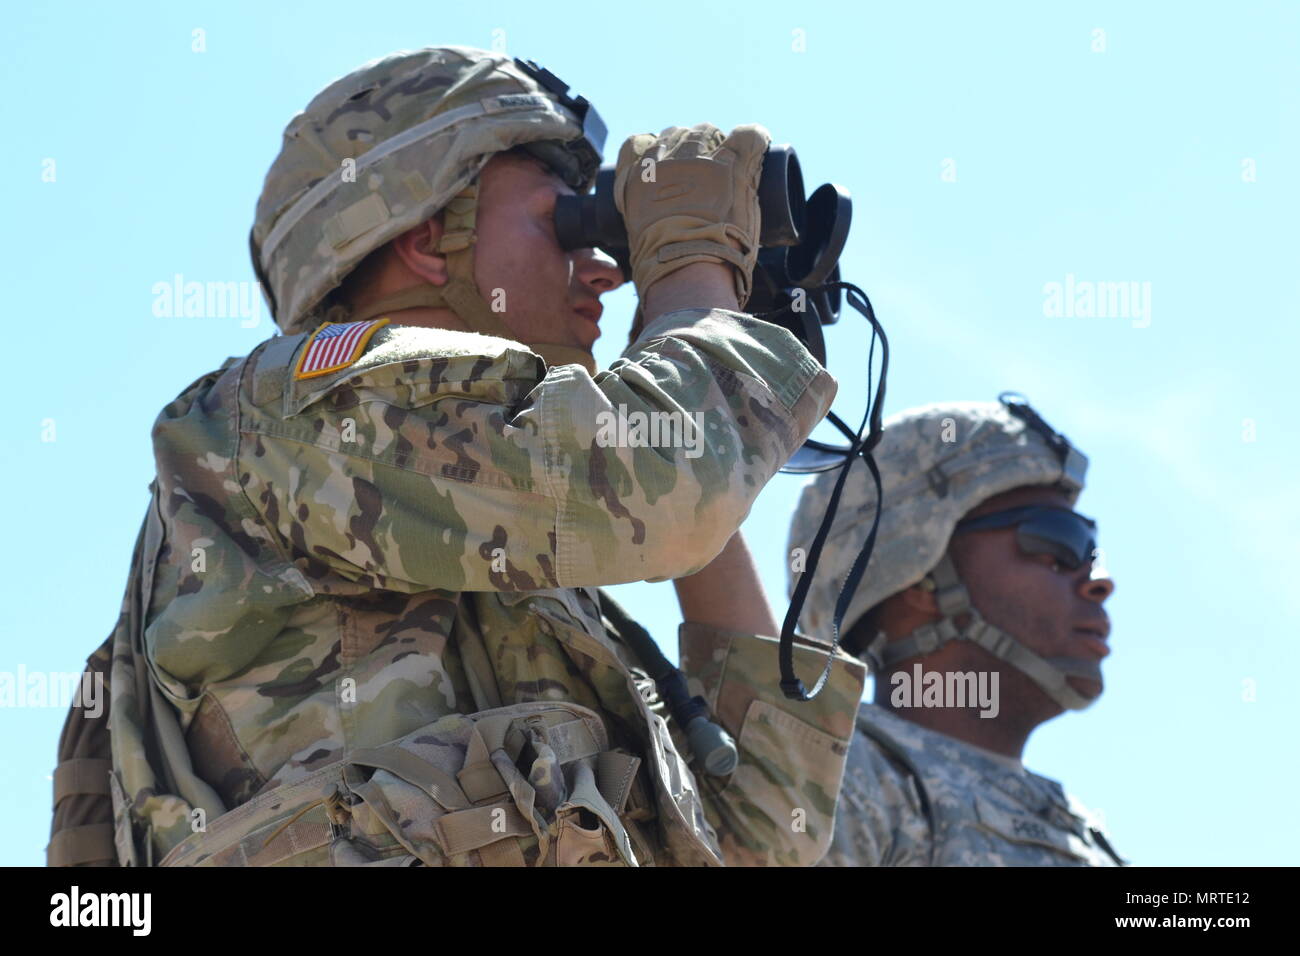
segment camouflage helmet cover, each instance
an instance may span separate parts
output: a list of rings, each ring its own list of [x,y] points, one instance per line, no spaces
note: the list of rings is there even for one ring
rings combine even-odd
[[[1023,486],[1060,484],[1073,505],[1082,489],[1088,460],[1074,448],[1054,449],[1043,435],[1010,412],[1003,403],[967,403],[929,404],[888,418],[874,456],[880,470],[885,507],[868,569],[844,616],[840,634],[882,600],[921,581],[942,559],[956,524],[969,511],[992,496]],[[801,620],[804,633],[831,641],[834,610],[842,583],[866,540],[876,509],[876,490],[863,460],[856,459],[845,484],[836,518],[824,545],[815,578],[809,590]],[[839,469],[819,474],[804,487],[791,527],[788,548],[807,552],[826,511]],[[788,591],[793,592],[795,577],[791,572]]]
[[[467,47],[452,46],[399,52],[371,62],[327,86],[286,126],[281,150],[267,173],[249,242],[256,270],[279,328],[287,334],[307,328],[320,301],[371,251],[433,216],[477,176],[493,155],[521,145],[546,163],[580,194],[590,190],[600,165],[603,134],[587,135],[600,122],[593,112],[586,130],[573,100],[535,78],[507,56]]]

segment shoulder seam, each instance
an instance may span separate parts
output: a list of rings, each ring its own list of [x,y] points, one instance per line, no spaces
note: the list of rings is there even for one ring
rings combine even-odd
[[[564,583],[568,576],[567,553],[565,546],[565,530],[562,525],[563,513],[562,503],[552,483],[552,443],[550,437],[556,425],[550,419],[553,403],[548,400],[547,389],[542,386],[550,375],[549,369],[541,381],[537,390],[541,426],[539,438],[542,446],[542,479],[544,483],[543,496],[550,500],[553,506],[552,526],[555,538],[555,578],[557,586],[566,587]]]
[[[937,823],[932,803],[925,786],[923,777],[903,745],[895,740],[884,730],[866,720],[859,714],[855,723],[860,732],[881,747],[888,757],[893,759],[905,769],[913,783],[921,804],[921,811],[926,820],[930,835],[930,858],[929,865],[933,865],[938,844]]]
[[[279,529],[274,526],[258,508],[249,496],[241,475],[240,465],[244,442],[243,437],[245,433],[243,420],[244,416],[243,400],[245,379],[250,362],[246,359],[240,369],[239,378],[235,390],[235,406],[234,453],[231,459],[234,473],[233,479],[239,488],[240,496],[250,509],[250,513],[267,529],[269,541],[274,553],[281,563],[281,571],[291,569],[297,570],[283,546]],[[274,338],[265,341],[273,342]]]

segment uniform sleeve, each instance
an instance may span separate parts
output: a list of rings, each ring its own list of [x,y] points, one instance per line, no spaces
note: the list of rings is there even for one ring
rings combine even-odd
[[[862,662],[838,652],[829,679],[817,697],[807,702],[791,701],[782,694],[777,681],[777,639],[687,622],[679,628],[680,660],[692,693],[705,697],[715,717],[738,742],[740,763],[726,780],[703,776],[701,787],[710,824],[714,827],[727,865],[815,865],[831,846],[837,800],[865,677]],[[829,648],[809,639],[795,645],[795,671],[810,687],[821,673]]]
[[[713,559],[746,516],[760,490],[824,416],[835,393],[835,382],[788,331],[742,314],[718,310],[689,310],[660,316],[611,368],[592,378],[576,364],[551,368],[520,344],[475,334],[390,325],[374,336],[357,363],[330,375],[300,380],[292,370],[304,343],[271,341],[240,389],[239,479],[253,507],[277,533],[286,556],[317,581],[333,574],[368,588],[413,592],[427,589],[520,591],[665,579],[693,573]]]

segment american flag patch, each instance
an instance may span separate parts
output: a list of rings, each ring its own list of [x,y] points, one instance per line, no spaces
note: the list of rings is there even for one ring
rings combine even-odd
[[[388,317],[358,322],[325,324],[312,335],[301,355],[294,377],[300,380],[322,375],[348,367],[359,358],[369,340],[378,329],[389,323]]]

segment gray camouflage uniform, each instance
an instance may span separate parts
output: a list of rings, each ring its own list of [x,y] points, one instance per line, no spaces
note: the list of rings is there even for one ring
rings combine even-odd
[[[821,866],[1111,866],[1121,865],[1098,818],[1067,794],[1058,782],[1028,771],[1018,762],[908,721],[874,705],[864,704],[860,709],[838,805],[832,847]]]

